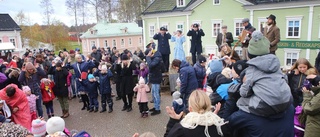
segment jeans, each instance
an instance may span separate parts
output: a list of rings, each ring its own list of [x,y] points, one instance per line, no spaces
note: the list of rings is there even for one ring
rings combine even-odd
[[[89,101],[90,99],[90,108],[92,109],[96,108],[97,110],[99,107],[98,98],[96,97],[90,97]]]
[[[42,102],[42,94],[40,93],[38,94],[34,94],[39,97],[36,99],[36,106],[37,112],[39,117],[43,117]]]
[[[151,87],[152,95],[153,99],[154,97],[154,106],[155,110],[160,110],[160,101],[161,103],[160,94],[160,84],[152,84],[152,89]]]
[[[48,116],[52,114],[54,114],[53,105],[53,101],[48,101],[50,102],[42,103],[45,105],[47,114],[48,114]]]

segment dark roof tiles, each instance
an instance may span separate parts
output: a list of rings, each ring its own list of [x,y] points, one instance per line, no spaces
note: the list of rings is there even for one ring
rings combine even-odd
[[[0,31],[8,31],[21,30],[21,29],[17,24],[11,17],[9,14],[0,14]]]

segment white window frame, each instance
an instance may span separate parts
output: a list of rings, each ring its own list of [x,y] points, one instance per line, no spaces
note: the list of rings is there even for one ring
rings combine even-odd
[[[112,45],[113,47],[117,47],[117,43],[116,39],[113,39],[112,41]]]
[[[121,47],[125,47],[125,40],[126,39],[122,38],[121,37],[120,42]]]
[[[236,24],[239,23],[241,24],[241,25],[240,29],[239,34],[241,33],[244,28],[243,24],[242,26],[242,21],[244,19],[240,18],[242,19],[234,19],[234,34],[233,32],[234,35],[232,36],[236,37],[240,36],[236,34],[236,28],[237,30]],[[242,30],[241,29],[242,27]]]
[[[132,38],[130,38],[132,37],[128,38],[128,45],[131,46],[132,46]]]
[[[213,0],[213,5],[220,5],[221,1],[222,0],[217,0],[218,2],[219,3],[215,3],[216,0]]]
[[[149,29],[149,37],[153,37],[154,36],[156,32],[155,31],[155,24],[153,23],[154,24],[149,24],[148,28],[149,27],[148,31]],[[152,33],[150,28],[153,27],[153,33]]]
[[[235,52],[240,56],[238,57],[242,57],[243,53],[242,55],[242,48],[238,46],[236,47],[235,48]]]
[[[169,29],[169,23],[165,22],[167,23],[163,23],[162,22],[161,27],[165,27],[168,31]]]
[[[96,46],[96,41],[94,40],[92,40],[91,39],[90,44],[91,47]]]
[[[109,40],[104,40],[104,46],[107,47],[109,46],[108,41]]]
[[[259,17],[258,20],[259,25],[258,23],[259,27],[258,25],[258,30],[262,32],[264,30],[261,30],[260,26],[263,22],[263,26],[262,29],[264,29],[267,25],[267,21],[269,20],[264,17]]]
[[[184,32],[184,22],[177,22],[176,25],[176,30],[182,30],[180,31]],[[182,25],[182,29],[179,29],[179,25]]]
[[[15,46],[16,46],[16,42],[15,38],[9,38],[9,41]],[[13,39],[13,43],[12,41]]]
[[[302,20],[303,16],[287,16],[286,19],[286,38],[300,38],[301,36],[301,28]],[[289,21],[299,21],[299,31],[298,36],[289,36],[288,35]],[[294,31],[293,34],[294,35]]]
[[[287,59],[288,58],[287,55],[289,53],[293,54],[297,54],[297,56],[296,60],[298,60],[300,56],[299,55],[300,51],[301,53],[301,49],[294,49],[284,48],[284,54],[285,52],[284,57],[284,65],[287,66],[288,66]],[[294,63],[293,61],[292,64]],[[292,58],[291,59],[292,61]]]
[[[214,20],[211,20],[212,28],[212,37],[217,37],[220,32],[221,34],[222,26],[222,20],[220,19],[216,20],[218,19]],[[214,24],[220,24],[219,30],[215,36],[214,34]]]
[[[185,0],[176,0],[177,6],[178,7],[185,7],[185,3],[186,5]],[[181,6],[180,1],[182,1],[183,2]]]

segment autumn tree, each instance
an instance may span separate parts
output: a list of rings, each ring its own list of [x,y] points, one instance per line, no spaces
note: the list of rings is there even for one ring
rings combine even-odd
[[[133,0],[119,0],[117,7],[117,15],[118,19],[122,22],[136,22],[139,18],[140,20],[140,14],[146,9],[150,2],[150,0],[137,0],[134,2],[131,1]]]
[[[45,18],[47,26],[48,25],[50,25],[51,16],[54,12],[54,10],[51,3],[51,0],[42,0],[40,3],[40,8],[41,6],[44,10],[43,15],[44,13],[44,18]]]
[[[78,12],[79,8],[78,10],[80,4],[79,0],[66,0],[65,5],[66,5],[70,15],[73,15],[75,20],[75,24],[76,32],[77,32],[76,34],[78,42],[79,46],[80,44],[80,42],[78,32],[79,34],[78,27],[78,20],[77,15],[78,17]]]

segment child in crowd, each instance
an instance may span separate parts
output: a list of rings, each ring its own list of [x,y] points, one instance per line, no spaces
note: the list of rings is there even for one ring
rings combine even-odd
[[[99,112],[102,113],[106,111],[106,101],[108,104],[109,109],[108,113],[111,113],[113,110],[113,102],[111,94],[111,91],[110,78],[114,76],[113,75],[110,69],[107,68],[107,65],[99,65],[102,66],[98,68],[100,68],[100,70],[96,70],[93,75],[98,77],[99,78],[100,88],[101,100],[101,104],[102,110]]]
[[[99,83],[96,81],[95,77],[91,74],[88,75],[88,80],[85,80],[84,82],[84,86],[87,88],[89,100],[90,101],[90,105],[89,108],[90,108],[89,112],[98,112],[99,105],[98,101],[97,97],[98,99],[98,87]]]
[[[181,94],[179,91],[175,91],[172,95],[173,99],[172,105],[176,114],[180,114],[184,109],[184,107],[183,100],[180,98]]]
[[[32,123],[31,133],[35,136],[33,137],[43,137],[46,133],[46,121],[39,119],[35,119],[37,120],[33,120]]]
[[[221,74],[227,78],[227,79],[231,79],[232,77],[231,69],[228,67],[227,67],[223,69],[221,73]]]
[[[6,103],[5,100],[1,100],[0,98],[0,115],[3,115],[5,119],[5,122],[10,122],[11,120],[11,112],[9,107]]]
[[[32,120],[37,119],[36,104],[36,99],[39,98],[35,95],[31,93],[31,88],[30,90],[29,86],[23,86],[22,88],[27,97],[29,106],[30,106],[30,112],[31,118]]]
[[[197,80],[198,82],[198,88],[203,89],[204,84],[203,83],[204,80],[206,76],[206,62],[207,62],[205,57],[201,55],[199,55],[198,60],[198,62],[193,66],[196,73]]]
[[[8,63],[8,68],[16,68],[19,66],[17,64],[18,60],[18,56],[13,56],[13,58],[9,64]]]
[[[176,81],[176,85],[178,85],[174,88],[178,91],[180,91],[181,83],[179,76]]]
[[[150,92],[150,88],[149,87],[145,82],[143,77],[140,77],[139,81],[139,85],[138,83],[134,88],[133,91],[137,92],[137,96],[136,101],[137,101],[139,105],[139,109],[141,114],[141,117],[145,118],[148,117],[148,109],[149,111],[148,104],[148,99],[147,92]]]
[[[47,114],[48,116],[48,118],[50,118],[54,116],[53,104],[53,100],[55,99],[54,91],[53,93],[54,82],[49,79],[45,78],[44,77],[41,81],[41,82],[40,86],[42,95],[43,103],[45,105]]]
[[[146,84],[148,83],[148,75],[149,71],[147,65],[143,62],[140,63],[140,68],[138,68],[136,69],[138,74],[139,79],[141,77],[145,78],[144,79]]]
[[[292,96],[293,96],[294,105],[295,107],[299,105],[301,105],[303,99],[302,90],[303,82],[306,78],[306,71],[311,68],[314,68],[307,59],[303,58],[300,58],[295,62],[290,70],[287,74],[288,78],[288,83],[290,87]]]

